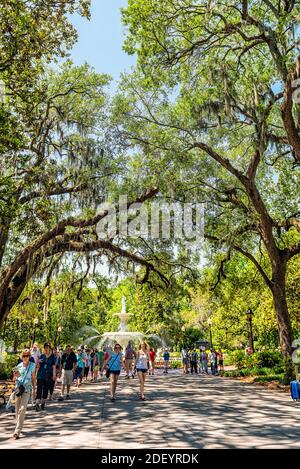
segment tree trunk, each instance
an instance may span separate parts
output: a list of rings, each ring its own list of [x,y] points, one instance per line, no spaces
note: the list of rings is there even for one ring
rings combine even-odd
[[[293,377],[294,373],[291,356],[292,352],[292,332],[286,297],[286,265],[284,261],[281,264],[273,268],[272,283],[272,289],[275,311],[278,325],[280,344],[281,351],[284,357],[285,373],[285,383],[289,382]]]

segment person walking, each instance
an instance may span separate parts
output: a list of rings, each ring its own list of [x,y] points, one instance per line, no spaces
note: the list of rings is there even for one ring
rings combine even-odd
[[[115,344],[113,351],[105,361],[104,366],[108,364],[108,371],[110,379],[110,397],[111,401],[115,401],[115,397],[118,379],[119,377],[122,365],[122,348],[120,344]]]
[[[137,352],[136,359],[136,368],[139,379],[140,385],[140,399],[144,401],[145,401],[145,397],[144,392],[146,376],[148,371],[148,367],[147,364],[150,357],[149,358],[148,346],[146,342],[141,342],[139,346],[139,351]]]
[[[224,357],[223,352],[221,348],[218,349],[218,353],[219,363],[220,371],[224,371]]]
[[[125,350],[125,366],[126,374],[125,378],[129,379],[130,377],[130,375],[133,379],[134,377],[132,370],[134,358],[136,357],[136,354],[134,350],[131,342],[129,342]]]
[[[45,403],[47,399],[50,385],[51,381],[55,382],[56,378],[56,371],[55,358],[52,352],[51,345],[48,343],[44,343],[44,353],[40,357],[37,367],[37,382],[36,405],[36,411],[43,410],[45,409]]]
[[[212,348],[209,356],[209,358],[211,367],[211,371],[212,375],[215,375],[215,357],[216,359],[215,353],[213,349]]]
[[[92,378],[93,383],[94,381],[95,383],[98,378],[99,368],[99,353],[97,348],[95,348],[94,351],[95,355],[94,356],[94,364]]]
[[[31,357],[33,357],[35,365],[37,366],[39,358],[40,358],[41,354],[40,350],[37,343],[34,343],[31,349]]]
[[[218,375],[218,353],[214,348],[215,358],[215,374]]]
[[[67,387],[66,401],[70,399],[70,388],[72,384],[75,371],[77,364],[77,358],[75,354],[72,350],[70,345],[67,345],[66,351],[62,356],[61,364],[62,366],[62,382],[61,395],[57,400],[62,401],[64,398],[65,387]]]
[[[104,375],[103,374],[104,355],[104,351],[102,350],[100,350],[96,352],[98,361],[99,369],[100,376]]]
[[[96,355],[94,349],[92,348],[90,352],[90,382],[93,382],[94,380],[94,368],[96,359]]]
[[[53,400],[53,395],[55,387],[57,380],[57,378],[61,376],[61,357],[56,347],[55,346],[52,350],[52,352],[55,358],[56,373],[56,377],[55,381],[51,380],[49,384],[49,396],[48,400],[51,401]]]
[[[164,352],[163,359],[164,357],[164,372],[162,372],[168,374],[169,364],[170,355],[168,349],[166,348]]]
[[[201,350],[200,356],[201,370],[202,372],[208,374],[208,355],[204,349],[202,352]]]
[[[91,356],[90,351],[91,350],[87,349],[85,351],[85,359],[84,374],[85,382],[87,383],[89,375],[89,373],[91,365]]]
[[[154,375],[155,365],[156,353],[154,349],[152,348],[150,348],[149,355],[149,375]]]
[[[197,349],[193,349],[193,350],[190,355],[190,361],[191,373],[192,375],[195,371],[195,374],[198,374],[197,364],[198,358],[198,354],[196,350]]]
[[[189,373],[188,366],[188,352],[185,346],[183,346],[181,353],[182,357],[183,371],[184,374],[188,374]]]
[[[35,374],[36,364],[30,361],[31,354],[29,349],[24,349],[22,355],[22,362],[17,365],[14,370],[13,377],[16,383],[15,394],[15,410],[16,424],[13,436],[14,439],[19,439],[23,428],[26,412],[31,393],[35,393],[35,385],[36,381]]]
[[[76,356],[77,362],[77,368],[76,366],[74,375],[76,380],[76,386],[78,387],[82,384],[82,380],[84,368],[84,363],[83,352],[82,348],[78,348]]]

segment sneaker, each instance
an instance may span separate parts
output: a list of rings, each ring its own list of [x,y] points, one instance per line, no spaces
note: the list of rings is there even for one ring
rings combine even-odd
[[[67,393],[66,398],[66,400],[70,400],[70,397]]]
[[[41,410],[45,410],[45,403],[42,403],[41,406]]]
[[[57,400],[59,401],[63,401],[63,396],[59,396]]]
[[[38,413],[40,410],[40,405],[38,404],[35,405],[35,409]]]
[[[20,438],[20,435],[18,433],[14,433],[13,436],[13,437],[15,440]]]

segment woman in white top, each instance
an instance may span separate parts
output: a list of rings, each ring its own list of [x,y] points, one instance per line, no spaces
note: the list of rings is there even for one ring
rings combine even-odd
[[[148,346],[145,342],[141,342],[139,346],[139,350],[136,356],[136,369],[138,374],[140,385],[140,396],[141,400],[145,401],[144,391],[145,381],[148,370],[148,365],[149,357]]]

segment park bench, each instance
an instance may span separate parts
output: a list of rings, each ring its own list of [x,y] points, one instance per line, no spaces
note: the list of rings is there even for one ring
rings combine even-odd
[[[5,405],[7,400],[7,399],[11,393],[13,388],[14,388],[14,384],[13,381],[2,381],[4,382],[0,382],[0,406]]]

